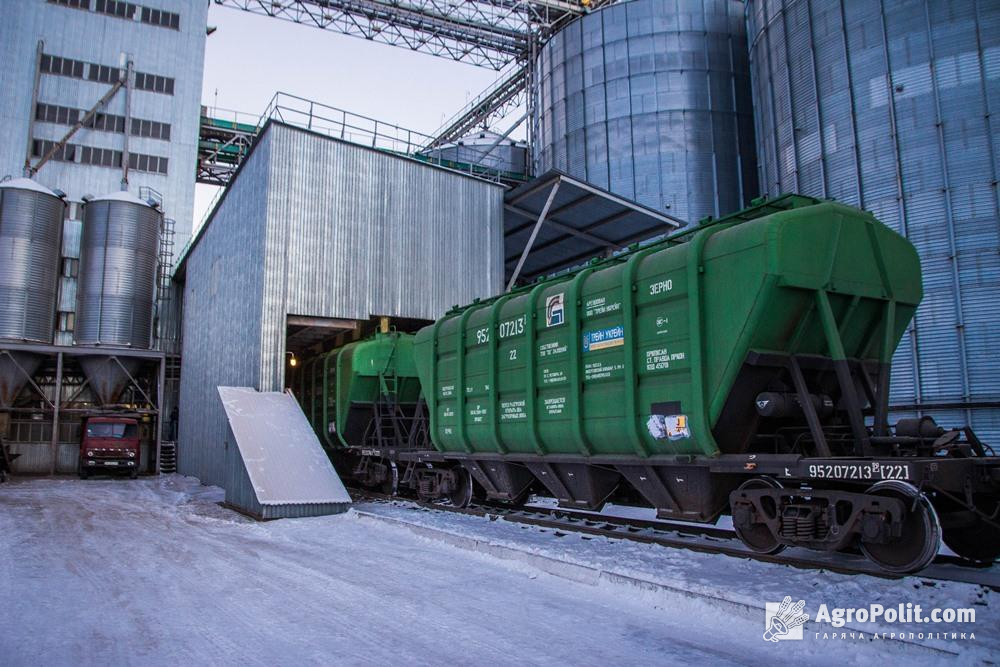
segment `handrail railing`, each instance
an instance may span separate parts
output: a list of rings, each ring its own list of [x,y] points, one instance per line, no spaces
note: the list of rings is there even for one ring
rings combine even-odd
[[[495,182],[510,176],[501,169],[504,160],[498,155],[489,155],[481,162],[473,164],[447,158],[433,151],[425,151],[425,147],[433,143],[434,137],[421,132],[287,93],[279,92],[274,95],[256,124],[258,134],[269,120],[274,120],[360,145],[417,158],[426,162]]]

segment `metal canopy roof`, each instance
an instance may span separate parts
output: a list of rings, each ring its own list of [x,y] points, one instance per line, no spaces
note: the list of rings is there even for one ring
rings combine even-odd
[[[556,170],[552,170],[509,192],[505,198],[505,270],[508,281],[522,283],[582,263],[595,256],[607,256],[633,243],[667,233],[685,225],[685,221],[651,209]]]

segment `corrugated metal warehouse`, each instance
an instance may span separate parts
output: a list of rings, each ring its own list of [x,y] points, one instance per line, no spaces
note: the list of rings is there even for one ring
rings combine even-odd
[[[289,317],[367,322],[374,315],[430,321],[454,305],[497,293],[503,287],[503,187],[393,154],[345,142],[273,121],[268,124],[225,195],[183,259],[177,277],[184,281],[183,371],[180,396],[179,471],[211,484],[223,484],[227,423],[216,387],[221,385],[253,387],[261,391],[280,391],[285,387],[286,335]]]

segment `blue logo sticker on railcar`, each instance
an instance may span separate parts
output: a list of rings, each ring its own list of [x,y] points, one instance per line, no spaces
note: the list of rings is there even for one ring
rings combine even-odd
[[[564,293],[559,293],[547,297],[545,307],[546,327],[550,327],[560,325],[564,323]]]
[[[583,351],[587,352],[600,350],[624,345],[624,327],[621,325],[583,333]]]

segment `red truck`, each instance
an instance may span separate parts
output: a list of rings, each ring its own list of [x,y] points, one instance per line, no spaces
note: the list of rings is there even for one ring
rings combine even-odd
[[[138,422],[134,419],[119,417],[91,417],[86,421],[80,447],[79,475],[84,480],[93,472],[127,472],[132,479],[137,478],[139,470],[140,446]]]

